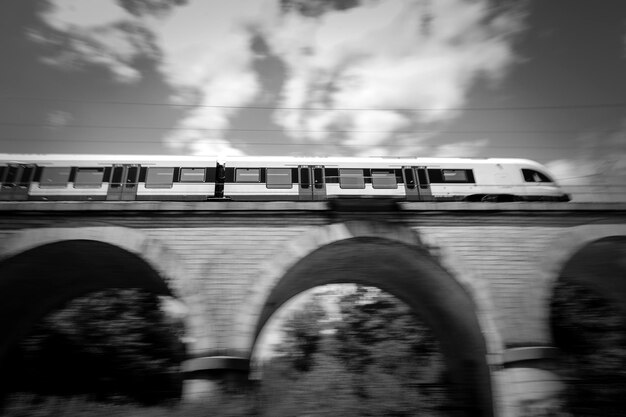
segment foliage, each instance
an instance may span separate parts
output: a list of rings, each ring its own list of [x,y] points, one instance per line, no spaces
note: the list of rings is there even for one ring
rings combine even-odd
[[[71,416],[98,417],[106,415],[150,417],[171,416],[336,416],[386,416],[442,415],[437,409],[446,403],[448,396],[444,382],[445,367],[435,339],[408,307],[390,295],[369,287],[357,287],[355,291],[339,298],[336,314],[329,316],[326,306],[320,298],[314,298],[285,322],[283,329],[285,337],[276,357],[263,366],[263,378],[257,391],[230,395],[218,392],[201,404],[170,403],[167,407],[144,406],[156,402],[155,391],[167,391],[157,398],[175,398],[172,392],[180,392],[180,380],[176,378],[180,330],[173,327],[159,310],[157,297],[132,290],[102,292],[76,300],[61,311],[49,316],[22,345],[21,367],[26,369],[22,382],[35,396],[19,397],[4,410],[6,416]],[[61,373],[69,384],[53,383]],[[66,399],[72,395],[83,395],[82,399]],[[94,400],[106,400],[106,404],[89,403]],[[130,400],[141,403],[141,407],[130,404]],[[63,395],[65,399],[50,396]]]
[[[132,289],[99,291],[74,300],[63,309],[45,317],[22,342],[13,359],[14,371],[14,391],[31,392],[36,394],[69,396],[86,395],[96,400],[129,401],[151,404],[180,398],[182,381],[179,375],[179,365],[183,358],[184,350],[179,338],[182,329],[168,319],[159,307],[159,300],[156,295]]]
[[[287,319],[283,326],[282,330],[285,335],[282,345],[278,349],[278,354],[285,356],[289,356],[294,366],[297,370],[306,372],[311,368],[314,354],[318,351],[321,338],[322,325],[321,322],[327,318],[326,312],[319,302],[319,300],[313,299],[305,304],[303,308],[294,312],[292,316]]]
[[[29,395],[15,395],[2,413],[3,417],[148,417],[205,417],[209,416],[230,417],[239,417],[255,415],[250,411],[253,405],[251,397],[237,396],[213,396],[202,402],[190,404],[178,404],[170,406],[152,406],[148,407],[131,404],[109,404],[92,402],[82,398],[70,398],[50,397],[40,398]]]
[[[551,309],[552,313],[551,321],[555,344],[562,350],[561,371],[568,384],[565,394],[569,411],[576,415],[585,415],[591,410],[623,410],[626,406],[626,323],[623,312],[606,298],[584,285],[562,280],[555,288]]]
[[[286,322],[284,346],[279,352],[280,356],[266,363],[263,370],[263,381],[260,395],[263,416],[311,415],[380,416],[384,415],[409,416],[421,414],[437,415],[437,408],[445,403],[448,395],[443,382],[445,367],[435,339],[408,307],[392,296],[370,287],[360,287],[339,299],[340,319],[331,322],[325,314],[319,300],[315,298]],[[305,357],[306,367],[301,366]]]

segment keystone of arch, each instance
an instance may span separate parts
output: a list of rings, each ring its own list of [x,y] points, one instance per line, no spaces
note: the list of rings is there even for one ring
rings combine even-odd
[[[193,342],[189,346],[190,353],[206,351],[210,346],[212,329],[205,316],[200,289],[189,275],[181,258],[171,250],[162,241],[150,237],[138,230],[116,226],[94,226],[90,227],[38,228],[25,229],[8,236],[0,242],[0,262],[8,258],[42,245],[71,240],[88,240],[106,243],[127,251],[137,256],[153,268],[171,290],[175,297],[180,299],[188,310],[185,319],[187,334]]]

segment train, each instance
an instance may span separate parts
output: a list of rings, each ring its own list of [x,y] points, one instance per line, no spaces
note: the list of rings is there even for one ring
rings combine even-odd
[[[543,166],[535,161],[513,158],[480,158],[304,157],[238,157],[103,155],[51,155],[0,154],[0,201],[21,201],[25,200],[58,201],[98,200],[113,201],[192,201],[221,200],[271,201],[280,200],[309,201],[317,200],[383,198],[405,201],[458,201],[481,202],[546,201],[567,202],[571,197],[563,191]]]

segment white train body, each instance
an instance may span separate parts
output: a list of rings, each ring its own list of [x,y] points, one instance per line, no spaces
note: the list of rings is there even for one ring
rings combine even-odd
[[[521,159],[409,158],[366,158],[242,157],[222,158],[193,156],[73,155],[30,155],[0,154],[0,200],[192,200],[201,201],[210,199],[255,200],[319,200],[343,198],[385,198],[414,201],[566,201],[570,199],[550,177],[543,166],[533,161]]]

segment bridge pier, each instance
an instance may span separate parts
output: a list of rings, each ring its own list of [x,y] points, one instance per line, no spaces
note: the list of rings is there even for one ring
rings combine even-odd
[[[555,363],[558,353],[557,348],[545,346],[533,346],[512,348],[505,350],[502,356],[502,368],[500,372],[502,392],[501,404],[503,409],[502,417],[529,416],[560,415],[562,407],[560,395],[565,386],[556,372],[557,367]]]
[[[249,359],[245,358],[230,356],[207,356],[189,359],[183,363],[182,370],[185,377],[183,389],[183,400],[192,402],[203,400],[210,396],[218,390],[223,390],[227,392],[239,392],[247,389],[249,385]]]

